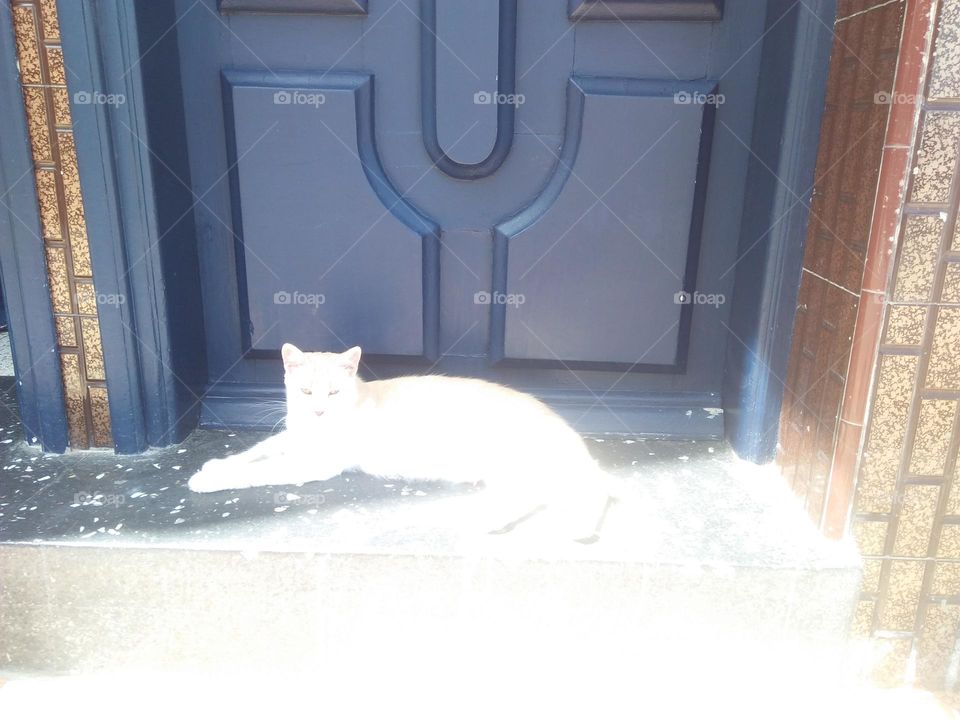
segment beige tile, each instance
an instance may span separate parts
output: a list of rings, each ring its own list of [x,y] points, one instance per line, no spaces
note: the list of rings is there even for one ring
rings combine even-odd
[[[856,637],[869,637],[872,631],[873,615],[875,602],[871,600],[858,601],[851,629],[851,634]]]
[[[868,437],[862,459],[860,475],[855,502],[856,512],[869,512],[886,513],[891,511],[904,442],[905,426],[909,412],[918,361],[915,356],[883,355],[880,360],[880,368],[872,411]]]
[[[943,289],[941,295],[941,302],[948,303],[955,303],[960,304],[960,262],[952,262],[947,264],[945,272],[945,279]]]
[[[886,596],[880,608],[878,629],[886,631],[913,631],[920,597],[925,564],[924,560],[891,560]]]
[[[888,523],[884,521],[854,521],[853,526],[853,534],[861,554],[865,556],[879,556],[885,554],[884,550],[888,527]]]
[[[56,0],[40,0],[42,23],[44,38],[46,40],[58,39],[60,35]]]
[[[949,111],[927,111],[923,120],[923,125],[913,177],[911,201],[918,203],[947,203],[960,143],[960,113]]]
[[[57,177],[56,171],[39,169],[36,173],[36,185],[40,215],[42,234],[45,239],[58,240],[62,239],[62,232],[57,187]]]
[[[960,0],[940,0],[941,9],[939,13],[936,44],[932,58],[932,68],[927,96],[934,99],[949,98],[960,98]]]
[[[110,414],[107,389],[99,387],[89,387],[90,396],[94,445],[98,447],[109,447],[113,445],[112,439],[111,418]]]
[[[81,277],[91,277],[92,275],[83,203],[78,171],[76,150],[72,133],[60,132],[58,136],[61,159],[61,164],[66,202],[74,273]]]
[[[874,593],[878,591],[879,587],[880,574],[883,560],[876,558],[868,558],[863,561],[863,570],[860,589],[862,593]]]
[[[57,316],[55,320],[58,344],[65,347],[76,347],[77,344],[76,335],[75,321],[73,317]]]
[[[925,386],[929,388],[960,390],[960,308],[940,307],[937,311],[937,316]]]
[[[15,6],[13,10],[13,20],[16,39],[18,63],[20,67],[21,81],[26,84],[38,84],[43,82],[39,51],[37,23],[33,8],[29,6]]]
[[[943,558],[960,560],[960,525],[949,523],[943,525],[941,531],[937,549],[937,558]]]
[[[49,76],[49,83],[56,85],[66,85],[66,74],[62,49],[58,45],[46,48],[47,63]]]
[[[910,346],[920,345],[923,340],[927,310],[925,306],[893,305],[889,308],[884,342],[888,344]]]
[[[893,554],[901,556],[926,557],[928,554],[936,511],[941,488],[937,486],[925,485],[909,485],[904,488],[904,498],[900,514]]]
[[[61,366],[62,370],[69,440],[72,449],[84,449],[88,447],[88,436],[86,422],[84,385],[81,374],[78,356],[70,353],[61,353]]]
[[[51,302],[55,313],[72,313],[71,293],[65,256],[63,249],[52,247],[46,247],[47,271],[50,287]]]
[[[960,562],[937,562],[934,567],[933,576],[930,591],[932,595],[960,595]]]
[[[945,472],[947,456],[950,445],[957,407],[957,400],[940,400],[926,399],[921,401],[920,414],[909,467],[909,472],[916,475],[941,475]]]
[[[943,689],[948,669],[957,641],[957,633],[960,628],[960,606],[953,605],[935,606],[927,607],[920,637],[917,643],[917,679],[923,688]]]
[[[898,687],[903,685],[907,675],[909,659],[912,651],[913,640],[909,638],[876,638],[871,642],[876,653],[876,660],[871,674],[871,681],[882,687]]]
[[[53,98],[54,112],[54,118],[57,126],[63,128],[69,128],[72,122],[71,115],[68,90],[64,88],[51,88]]]
[[[84,351],[86,378],[93,380],[105,380],[104,363],[98,319],[84,317],[80,319],[81,325],[82,344]]]
[[[77,298],[77,306],[79,314],[93,315],[97,315],[97,301],[95,288],[92,283],[86,282],[76,282],[75,286]]]
[[[23,93],[25,105],[25,111],[33,158],[35,163],[52,162],[52,153],[49,132],[45,91],[41,88],[24,88]]]

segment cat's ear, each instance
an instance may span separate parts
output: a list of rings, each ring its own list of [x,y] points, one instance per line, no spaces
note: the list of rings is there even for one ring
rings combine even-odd
[[[357,376],[362,351],[358,345],[340,354],[339,358],[343,367],[347,369],[350,376]]]
[[[305,354],[295,346],[289,343],[284,343],[281,349],[281,354],[283,361],[285,370],[289,370],[303,365],[305,361]]]

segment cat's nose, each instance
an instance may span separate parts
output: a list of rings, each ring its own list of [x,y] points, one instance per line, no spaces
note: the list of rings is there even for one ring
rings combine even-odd
[[[323,415],[325,411],[321,409],[315,409],[314,412],[317,417],[318,415],[318,417]]]

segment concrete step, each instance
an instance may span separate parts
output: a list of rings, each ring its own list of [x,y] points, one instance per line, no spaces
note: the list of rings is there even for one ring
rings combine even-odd
[[[477,495],[438,485],[412,485],[354,476],[295,489],[263,488],[196,497],[182,486],[191,469],[224,443],[240,447],[258,438],[209,432],[191,438],[182,454],[173,449],[134,459],[75,457],[57,481],[36,474],[44,459],[21,458],[33,471],[0,487],[0,511],[17,521],[0,524],[0,676],[82,673],[87,677],[189,673],[191,677],[262,678],[285,685],[297,678],[322,679],[323,692],[349,698],[392,684],[395,694],[418,686],[469,695],[488,683],[563,705],[575,693],[588,705],[599,697],[629,708],[639,692],[672,698],[675,708],[711,699],[742,703],[745,678],[753,690],[818,685],[837,680],[853,667],[846,639],[860,570],[854,547],[822,540],[773,471],[738,462],[722,445],[607,437],[590,440],[602,464],[625,480],[624,498],[611,509],[602,540],[591,547],[552,539],[533,521],[502,537],[473,533]]]

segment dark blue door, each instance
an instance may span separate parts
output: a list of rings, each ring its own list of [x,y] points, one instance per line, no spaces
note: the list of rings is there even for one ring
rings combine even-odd
[[[588,430],[721,435],[719,390],[750,136],[764,8],[757,0],[619,0],[199,0],[178,0],[178,32],[200,248],[210,377],[204,419],[208,423],[256,422],[256,405],[280,391],[278,348],[287,340],[309,349],[338,350],[357,343],[364,348],[370,376],[429,371],[484,376],[539,393]]]

